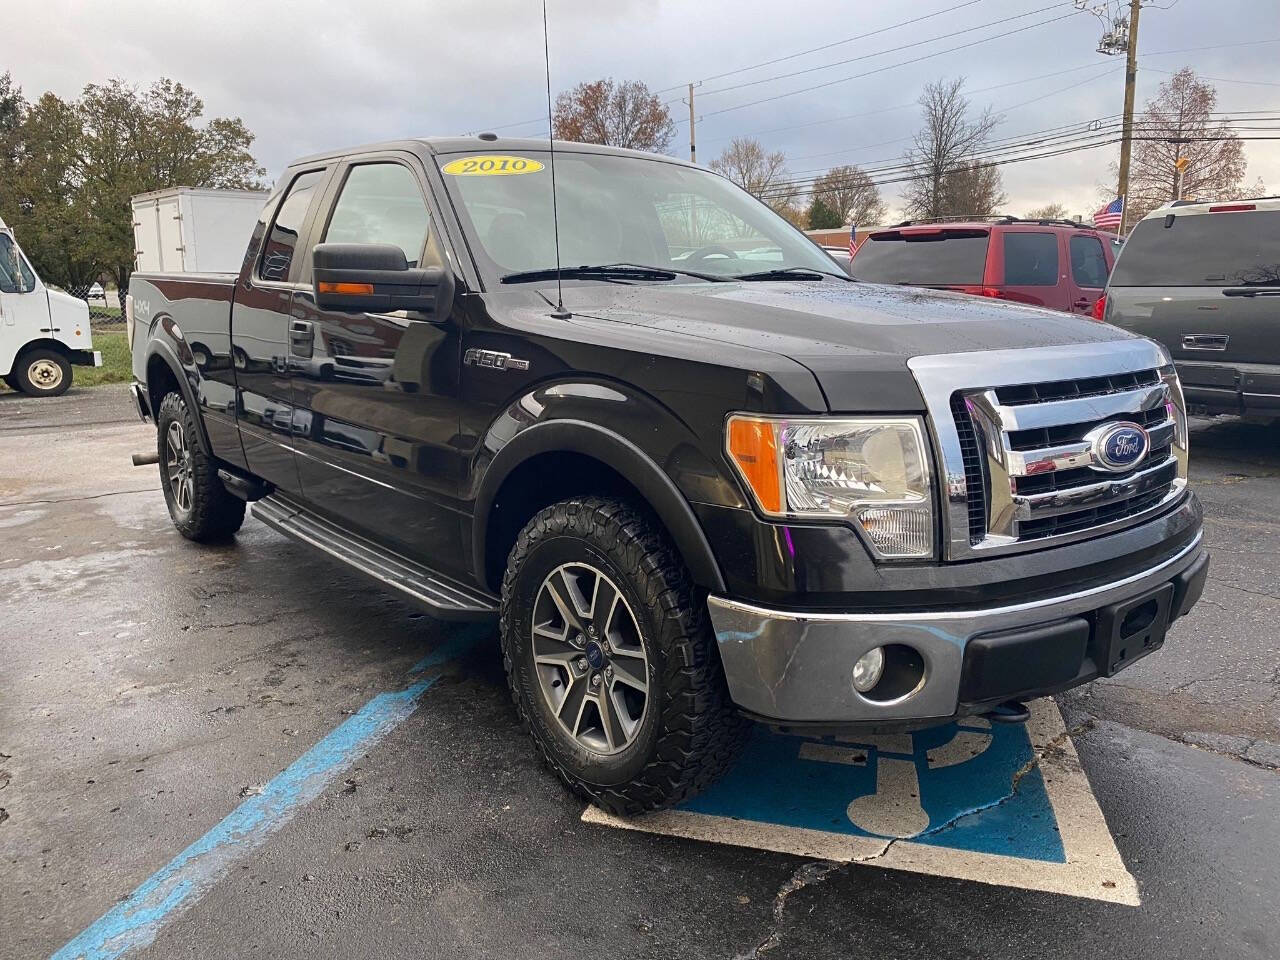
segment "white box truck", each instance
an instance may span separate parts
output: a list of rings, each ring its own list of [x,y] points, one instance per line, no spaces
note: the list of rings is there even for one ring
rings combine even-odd
[[[100,353],[92,350],[89,310],[85,301],[45,284],[31,266],[10,229],[0,219],[0,376],[10,388],[35,396],[54,396],[65,392],[72,383],[72,365],[102,366]]]
[[[176,187],[138,195],[132,198],[136,267],[139,272],[179,272],[202,273],[238,272],[249,236],[269,194],[265,191],[210,189]]]

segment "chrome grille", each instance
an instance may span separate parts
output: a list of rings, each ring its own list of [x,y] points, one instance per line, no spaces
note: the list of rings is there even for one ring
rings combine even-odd
[[[949,532],[948,559],[1042,547],[1049,541],[1078,540],[1124,527],[1178,499],[1186,485],[1186,430],[1182,394],[1165,354],[1153,343],[1133,340],[1080,346],[914,358],[908,362],[925,396],[947,482],[944,520]],[[1091,433],[1117,422],[1135,423],[1147,430],[1147,454],[1128,470],[1111,471],[1095,455]]]

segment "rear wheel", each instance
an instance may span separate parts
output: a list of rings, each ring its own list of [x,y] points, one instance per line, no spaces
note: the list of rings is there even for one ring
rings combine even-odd
[[[246,503],[229,493],[219,479],[214,461],[201,447],[196,432],[198,428],[193,415],[180,394],[175,391],[167,394],[160,405],[157,417],[159,465],[163,491],[173,524],[184,537],[200,542],[224,539],[234,534],[242,525]]]
[[[34,396],[55,396],[65,393],[72,383],[72,367],[67,358],[57,351],[46,349],[34,349],[24,353],[15,362],[10,385],[26,394]]]
[[[582,496],[543,509],[522,531],[511,554],[503,585],[501,628],[505,667],[518,713],[549,766],[575,791],[613,813],[631,814],[679,803],[716,779],[732,764],[748,726],[731,704],[702,597],[697,595],[682,562],[657,524],[646,514],[619,500]]]

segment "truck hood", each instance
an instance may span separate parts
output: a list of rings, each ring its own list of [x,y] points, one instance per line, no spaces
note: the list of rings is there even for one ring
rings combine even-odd
[[[875,410],[901,406],[908,389],[917,409],[924,409],[905,362],[914,356],[1053,346],[1132,339],[1133,334],[1074,315],[951,292],[863,283],[788,281],[651,285],[595,284],[565,288],[565,303],[570,310],[606,320],[636,324],[719,342],[748,346],[784,355],[808,367],[816,375],[833,410]]]

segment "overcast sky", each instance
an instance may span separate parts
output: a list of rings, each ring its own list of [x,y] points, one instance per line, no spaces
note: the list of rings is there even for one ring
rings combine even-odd
[[[990,105],[1005,116],[995,135],[1004,138],[1118,114],[1122,108],[1123,58],[1096,54],[1100,23],[1065,0],[913,0],[899,3],[735,0],[549,0],[553,91],[604,76],[643,80],[656,90],[704,79],[697,94],[699,159],[706,163],[735,135],[756,135],[768,148],[784,151],[795,176],[811,175],[833,164],[891,162],[901,155],[919,124],[918,97],[926,81],[963,75],[976,107]],[[538,0],[443,2],[300,0],[277,2],[43,0],[22,5],[21,28],[11,20],[0,35],[0,71],[9,70],[31,100],[46,90],[71,98],[86,84],[117,76],[142,86],[163,75],[181,81],[204,98],[209,115],[240,115],[256,135],[255,152],[273,180],[293,157],[331,147],[409,135],[446,135],[500,128],[503,134],[545,136],[545,120],[513,126],[544,114],[541,9]],[[1258,111],[1280,106],[1279,43],[1240,43],[1280,39],[1277,0],[1164,0],[1142,8],[1138,107],[1171,72],[1187,64],[1216,81],[1219,110]],[[1003,167],[1009,213],[1058,200],[1074,214],[1092,213],[1119,148],[1106,148]],[[1246,143],[1248,183],[1261,176],[1272,192],[1280,192],[1280,141]],[[681,122],[670,152],[687,156],[687,106],[677,101],[671,111]],[[824,45],[829,48],[745,72],[713,77]],[[948,53],[937,52],[1025,27],[1029,29]],[[916,23],[841,43],[918,16]],[[884,198],[897,209],[899,187],[887,186]],[[958,35],[892,52],[888,50],[946,34]],[[664,98],[683,97],[684,89],[670,89]]]

